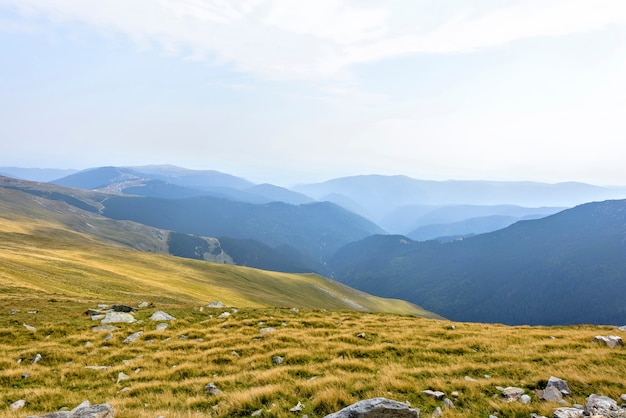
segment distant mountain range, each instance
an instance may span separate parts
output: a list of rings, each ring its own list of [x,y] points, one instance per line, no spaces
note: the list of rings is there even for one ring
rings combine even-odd
[[[546,325],[579,323],[624,324],[626,320],[626,199],[584,204],[538,220],[522,221],[502,230],[447,243],[433,241],[417,242],[399,235],[373,236],[348,245],[336,253],[328,263],[335,279],[365,291],[388,297],[402,297],[453,320],[515,324]]]
[[[318,272],[364,291],[387,297],[402,298],[454,320],[517,324],[626,323],[626,306],[621,295],[626,294],[626,200],[626,188],[608,188],[576,183],[549,184],[526,182],[431,182],[400,176],[356,176],[296,187],[291,190],[266,184],[257,185],[238,177],[214,171],[199,171],[170,166],[102,167],[76,172],[48,183],[2,178],[0,189],[32,195],[44,207],[54,207],[66,227],[143,251],[166,253],[182,257],[287,272]],[[397,236],[388,234],[397,230],[405,231]]]

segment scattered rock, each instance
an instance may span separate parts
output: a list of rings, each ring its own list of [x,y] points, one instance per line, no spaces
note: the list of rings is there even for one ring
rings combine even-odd
[[[259,330],[260,335],[261,334],[264,334],[271,333],[276,331],[276,329],[272,327],[267,327]]]
[[[106,314],[104,318],[100,321],[102,325],[113,323],[133,323],[137,321],[134,316],[129,313],[121,312],[111,312]]]
[[[11,404],[9,408],[12,410],[18,410],[24,407],[25,405],[25,400],[21,399],[17,401],[16,401]]]
[[[583,417],[584,413],[584,411],[579,409],[573,408],[563,407],[565,408],[558,408],[554,410],[553,417],[556,418],[576,418]]]
[[[205,392],[209,395],[217,395],[221,394],[221,391],[218,389],[212,381],[205,386]]]
[[[126,313],[128,313],[136,311],[137,309],[133,307],[126,305],[120,304],[116,304],[111,306],[111,310],[115,312]]]
[[[523,389],[516,387],[508,387],[504,389],[503,389],[501,393],[504,398],[508,401],[513,401],[517,400],[523,395],[525,391]]]
[[[362,400],[339,411],[328,415],[324,418],[371,418],[382,417],[405,418],[419,418],[419,409],[414,409],[403,403],[384,398],[371,398],[373,399]]]
[[[176,320],[176,318],[162,311],[155,311],[150,318],[150,320],[155,321],[169,321]]]
[[[23,323],[23,325],[27,330],[32,332],[36,332],[36,328],[33,326],[31,326],[25,323]]]
[[[617,346],[624,346],[624,344],[622,338],[618,336],[608,335],[610,336],[595,336],[594,341],[600,343],[604,344],[611,348],[615,348]]]
[[[160,323],[156,325],[156,330],[158,331],[162,331],[168,328],[168,324],[166,323]]]
[[[532,400],[530,396],[526,394],[523,395],[519,398],[521,399],[519,399],[522,404],[527,404],[531,403],[531,399]]]
[[[290,409],[290,412],[301,412],[303,409],[304,405],[300,402],[298,402],[297,405]]]
[[[98,321],[103,319],[107,317],[106,316],[105,314],[95,314],[90,317],[90,319],[93,321]]]
[[[450,395],[454,398],[458,398],[459,396],[459,392],[457,391],[452,391]]]
[[[477,380],[469,376],[465,376],[464,379],[469,382],[477,382]]]
[[[253,412],[252,412],[251,416],[253,417],[260,416],[264,411],[264,409],[260,409],[258,410],[257,410]]]
[[[123,344],[128,344],[132,343],[136,341],[140,338],[143,333],[142,331],[138,331],[128,336],[123,342]]]
[[[10,315],[14,315],[19,312],[21,311],[18,309],[11,309],[9,313]]]
[[[214,301],[216,302],[211,302],[205,306],[208,308],[216,308],[214,309],[224,308],[224,304],[220,301]]]
[[[547,386],[546,384],[546,389],[550,387],[554,387],[559,390],[560,393],[564,396],[569,396],[571,393],[571,391],[567,384],[564,380],[551,376],[548,381]]]
[[[557,402],[561,400],[562,400],[562,394],[558,389],[557,387],[553,386],[549,386],[544,389],[544,390],[540,392],[540,399],[550,402],[552,401]]]
[[[284,357],[280,356],[273,356],[272,359],[273,364],[278,365],[282,364],[284,360]]]
[[[362,339],[366,338],[366,334],[363,332],[361,333],[360,333],[356,335],[358,338],[362,338]]]
[[[85,366],[85,369],[98,370],[105,370],[109,369],[109,366]]]
[[[433,411],[432,416],[434,418],[441,417],[443,414],[442,408],[438,407]]]
[[[438,400],[443,399],[443,398],[445,395],[445,393],[440,391],[426,390],[424,390],[421,392],[425,395]]]
[[[231,313],[226,311],[226,312],[221,313],[218,317],[219,319],[223,319],[228,318],[231,314]]]
[[[607,416],[612,411],[618,411],[619,408],[616,401],[609,397],[593,394],[588,397],[585,407],[585,410],[593,415],[602,415]],[[626,416],[626,409],[624,409],[624,416]]]
[[[622,394],[620,398],[622,400],[620,401],[626,402],[626,394]]]
[[[138,304],[138,308],[146,308],[150,306],[150,303],[145,301]]]
[[[35,364],[42,360],[42,358],[41,354],[37,353],[33,359],[31,360],[31,364]]]
[[[95,332],[104,332],[113,331],[118,329],[120,328],[110,325],[100,325],[102,326],[98,326],[92,327],[92,331]]]
[[[449,409],[453,409],[454,407],[453,401],[448,398],[446,398],[443,400],[443,404],[444,408]]]
[[[28,373],[23,373],[21,376],[22,379],[27,379],[31,377],[32,376]]]
[[[117,383],[121,382],[119,381],[129,380],[130,378],[131,377],[123,372],[119,372],[118,374]]]
[[[291,312],[296,314],[299,313],[299,309],[294,307],[295,308],[291,308],[290,312],[291,310]]]

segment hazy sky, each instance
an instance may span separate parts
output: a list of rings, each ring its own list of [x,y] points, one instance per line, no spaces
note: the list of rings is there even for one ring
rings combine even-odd
[[[75,168],[114,165],[173,164],[194,169],[214,169],[258,181],[283,185],[357,174],[402,174],[421,179],[468,179],[568,181],[626,185],[626,0],[353,0],[0,0],[0,166]]]

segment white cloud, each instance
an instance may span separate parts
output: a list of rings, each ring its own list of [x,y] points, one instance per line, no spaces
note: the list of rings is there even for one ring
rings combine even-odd
[[[293,1],[287,0],[247,0],[235,2],[223,0],[106,0],[0,0],[0,6],[10,6],[21,12],[26,18],[44,18],[56,24],[79,23],[99,31],[126,35],[140,45],[157,45],[168,54],[180,54],[195,60],[210,59],[218,63],[230,63],[240,70],[270,78],[315,79],[344,77],[354,63],[375,62],[393,56],[412,54],[466,53],[485,48],[497,47],[520,39],[550,36],[559,36],[600,29],[612,24],[626,24],[626,3],[622,0],[536,0],[489,2],[442,2],[438,0],[376,2],[374,7],[368,6],[369,2],[342,0]]]

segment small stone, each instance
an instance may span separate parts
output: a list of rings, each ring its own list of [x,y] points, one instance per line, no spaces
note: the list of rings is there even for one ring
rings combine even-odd
[[[98,370],[105,370],[109,369],[109,366],[85,366],[85,369]]]
[[[119,372],[118,374],[117,383],[121,382],[119,381],[129,380],[130,378],[131,377],[122,372]]]
[[[260,409],[258,410],[257,410],[253,412],[252,412],[251,416],[253,417],[260,416],[264,411],[264,409]]]
[[[432,416],[434,418],[441,417],[443,414],[442,408],[438,407],[433,411]]]
[[[276,331],[276,329],[272,327],[267,327],[259,330],[260,335],[261,334],[264,334],[271,333]]]
[[[167,329],[169,324],[165,323],[159,323],[158,325],[157,323],[156,330],[158,331],[162,331],[166,329]]]
[[[150,303],[145,301],[143,302],[141,302],[138,306],[138,308],[146,308],[150,306]]]
[[[465,376],[464,379],[469,382],[477,382],[477,380],[469,376]]]
[[[450,395],[455,398],[458,398],[459,396],[459,392],[457,391],[452,391]]]
[[[42,358],[41,354],[37,353],[33,359],[31,360],[31,364],[33,364],[37,363],[42,360]]]
[[[98,309],[102,309],[102,310],[110,308],[108,304],[99,304],[97,305]]]
[[[523,404],[527,404],[531,403],[531,397],[529,395],[525,394],[520,397],[520,402]]]
[[[10,315],[14,315],[19,312],[21,311],[18,309],[11,309],[9,313]]]
[[[221,391],[220,390],[216,388],[215,384],[212,381],[205,386],[205,392],[209,395],[217,395],[221,394]]]
[[[104,341],[108,341],[112,339],[113,338],[113,334],[109,333],[110,334],[106,334],[103,338]]]
[[[225,312],[221,313],[218,317],[219,319],[223,319],[227,318],[232,314],[229,312]]]
[[[290,409],[290,412],[301,412],[303,409],[304,405],[300,402],[298,402],[297,405]]]
[[[455,408],[454,407],[453,401],[448,398],[445,398],[443,401],[443,404],[444,408],[449,409]]]
[[[423,390],[422,393],[425,395],[438,400],[442,399],[445,395],[445,393],[440,391],[427,390]]]
[[[128,344],[132,343],[136,341],[140,338],[143,333],[142,331],[138,331],[128,336],[123,342],[123,344]]]
[[[299,309],[294,307],[295,308],[291,308],[290,312],[291,310],[291,312],[296,314],[299,313]]]
[[[21,399],[19,400],[14,402],[8,407],[12,410],[18,410],[24,407],[25,405],[25,400]]]
[[[31,326],[25,323],[23,323],[23,325],[26,329],[27,330],[31,332],[36,332],[36,328],[33,326]]]
[[[284,357],[280,356],[273,356],[272,359],[273,364],[278,365],[282,364],[284,360]]]
[[[101,325],[103,326],[98,326],[92,327],[92,331],[95,332],[101,332],[114,331],[120,328],[110,325]]]
[[[520,388],[514,387],[508,387],[503,390],[502,391],[502,396],[508,401],[513,401],[518,399],[524,394],[525,390]]]
[[[31,377],[32,376],[28,373],[23,373],[21,376],[22,379],[27,379]]]
[[[169,321],[176,320],[176,318],[162,311],[155,311],[150,318],[150,320],[155,321]]]
[[[622,394],[620,397],[620,399],[624,402],[626,402],[626,394]]]
[[[363,332],[361,333],[360,333],[356,335],[358,338],[362,338],[362,339],[366,338],[366,334]]]
[[[206,305],[206,307],[211,308],[218,308],[216,309],[223,308],[224,306],[224,304],[220,301],[216,301],[214,302],[210,302],[210,303]]]
[[[491,375],[487,374],[485,374],[484,377],[486,379],[491,379]]]

